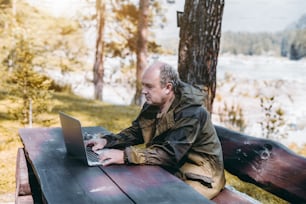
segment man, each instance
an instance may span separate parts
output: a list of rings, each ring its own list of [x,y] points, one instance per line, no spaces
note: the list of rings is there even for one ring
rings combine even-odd
[[[100,156],[100,160],[103,161],[103,165],[118,164],[136,164],[159,165],[166,169],[184,181],[206,197],[210,199],[217,195],[220,190],[224,187],[225,182],[222,151],[221,146],[209,114],[202,105],[204,97],[200,91],[190,85],[184,83],[180,80],[176,71],[168,64],[161,62],[156,62],[145,70],[142,80],[142,93],[144,94],[146,101],[139,115],[129,128],[125,129],[118,134],[106,135],[99,139],[92,139],[88,143],[94,151],[101,149],[106,148]]]

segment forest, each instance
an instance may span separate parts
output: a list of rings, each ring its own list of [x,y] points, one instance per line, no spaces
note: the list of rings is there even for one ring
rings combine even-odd
[[[84,30],[95,29],[97,17],[93,11],[90,15],[81,14],[76,18],[55,17],[20,0],[14,7],[11,0],[0,0],[0,72],[2,76],[0,86],[0,167],[0,196],[0,202],[10,202],[14,193],[15,151],[22,145],[18,137],[18,131],[19,127],[58,126],[58,119],[57,114],[59,110],[69,111],[82,119],[85,125],[101,125],[114,132],[118,131],[128,125],[137,114],[139,107],[134,105],[124,107],[108,104],[100,100],[86,99],[73,94],[72,87],[64,82],[57,82],[42,73],[46,70],[60,70],[61,74],[68,75],[73,72],[84,71],[93,72],[94,54],[92,50],[96,40],[95,38],[90,42],[84,38]],[[306,57],[306,17],[304,16],[297,22],[297,26],[289,29],[285,32],[279,33],[236,33],[226,32],[222,33],[221,41],[220,54],[229,53],[233,55],[268,55],[285,57],[295,61]],[[108,16],[107,22],[118,22],[108,25],[106,35],[105,49],[106,59],[113,58],[118,59],[121,71],[127,76],[123,81],[136,89],[135,71],[136,63],[136,56],[135,35],[137,31],[136,20],[136,5],[121,6],[114,8],[113,16]],[[272,200],[276,203],[287,203],[280,199],[246,184],[228,174],[228,180],[238,189],[249,194],[264,203],[268,203]],[[154,33],[150,33],[148,44],[148,55],[175,55],[174,49],[166,49],[156,43]],[[151,29],[167,20],[161,14],[163,10],[161,5],[156,3],[152,12],[152,17],[149,23]],[[305,148],[291,147],[301,155],[305,155]],[[84,10],[95,11],[95,4],[90,3]],[[102,119],[98,116],[107,114],[108,118]],[[108,73],[106,77],[113,77],[114,73]],[[33,110],[33,114],[28,113],[29,106]],[[226,112],[233,114],[229,107]],[[25,86],[32,87],[24,90]],[[231,122],[238,124],[237,120]],[[110,66],[106,63],[106,69]]]
[[[222,42],[221,53],[228,53],[236,55],[240,54],[247,55],[260,55],[279,56],[288,58],[292,60],[298,60],[306,57],[306,14],[297,22],[297,24],[294,28],[289,28],[283,32],[275,33],[260,33],[226,32],[222,33]]]

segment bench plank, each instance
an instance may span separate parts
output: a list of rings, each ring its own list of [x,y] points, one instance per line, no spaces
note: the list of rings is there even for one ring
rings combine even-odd
[[[23,148],[18,148],[17,154],[16,165],[16,172],[15,176],[16,186],[16,196],[32,195],[31,194],[31,190],[29,182],[28,170],[25,156]]]
[[[17,204],[21,203],[28,204],[33,204],[34,202],[31,190],[29,176],[28,171],[27,164],[23,148],[18,148],[17,154],[16,165],[15,182],[16,180],[16,188],[15,203]]]
[[[231,173],[239,177],[241,180],[252,183],[292,203],[306,203],[306,195],[305,191],[306,187],[306,158],[300,156],[294,153],[282,144],[270,140],[253,137],[242,134],[219,126],[215,126],[223,148],[224,160],[225,169]]]
[[[32,195],[23,195],[25,196],[20,196],[16,197],[15,202],[15,204],[34,204],[34,201]]]
[[[260,202],[249,196],[248,195],[235,190],[227,186],[217,195],[218,196],[214,198],[211,200],[217,204],[226,204],[231,203],[238,204],[260,204]]]

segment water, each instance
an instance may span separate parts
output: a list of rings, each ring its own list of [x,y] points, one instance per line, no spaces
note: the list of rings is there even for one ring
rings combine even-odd
[[[234,103],[241,104],[248,127],[246,133],[253,136],[259,136],[260,132],[259,121],[262,120],[263,114],[260,106],[259,97],[266,95],[275,96],[276,100],[274,106],[282,108],[285,113],[285,119],[288,127],[285,129],[289,134],[288,139],[283,143],[289,143],[306,144],[306,108],[305,104],[306,98],[306,59],[295,61],[291,61],[285,58],[257,56],[230,56],[224,55],[219,56],[217,70],[217,82],[218,86],[216,92],[220,99],[215,98],[214,104],[214,108],[223,107],[225,102],[229,105]],[[112,66],[106,66],[106,72],[105,83],[103,91],[103,97],[105,102],[118,105],[130,105],[135,89],[127,85],[127,78],[133,77],[120,72],[120,63],[108,62]],[[94,87],[90,81],[92,77],[92,70],[80,72],[70,73],[64,75],[55,70],[49,70],[48,75],[57,81],[70,84],[75,94],[88,98],[93,98]],[[156,56],[150,59],[150,62],[157,59],[168,63],[177,68],[177,56]],[[232,80],[225,79],[226,74],[232,75]],[[122,83],[117,83],[118,79],[121,79]]]
[[[230,73],[240,78],[250,79],[257,80],[276,80],[280,79],[285,80],[302,82],[306,82],[306,58],[299,61],[293,61],[286,58],[281,58],[261,56],[247,57],[249,56],[220,56],[218,62],[217,71],[217,75],[219,78],[223,78],[225,73]]]

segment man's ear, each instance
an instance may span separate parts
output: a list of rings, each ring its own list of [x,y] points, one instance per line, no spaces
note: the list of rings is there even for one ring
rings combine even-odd
[[[169,81],[166,85],[166,88],[167,94],[171,92],[173,89],[173,84],[170,82]]]

